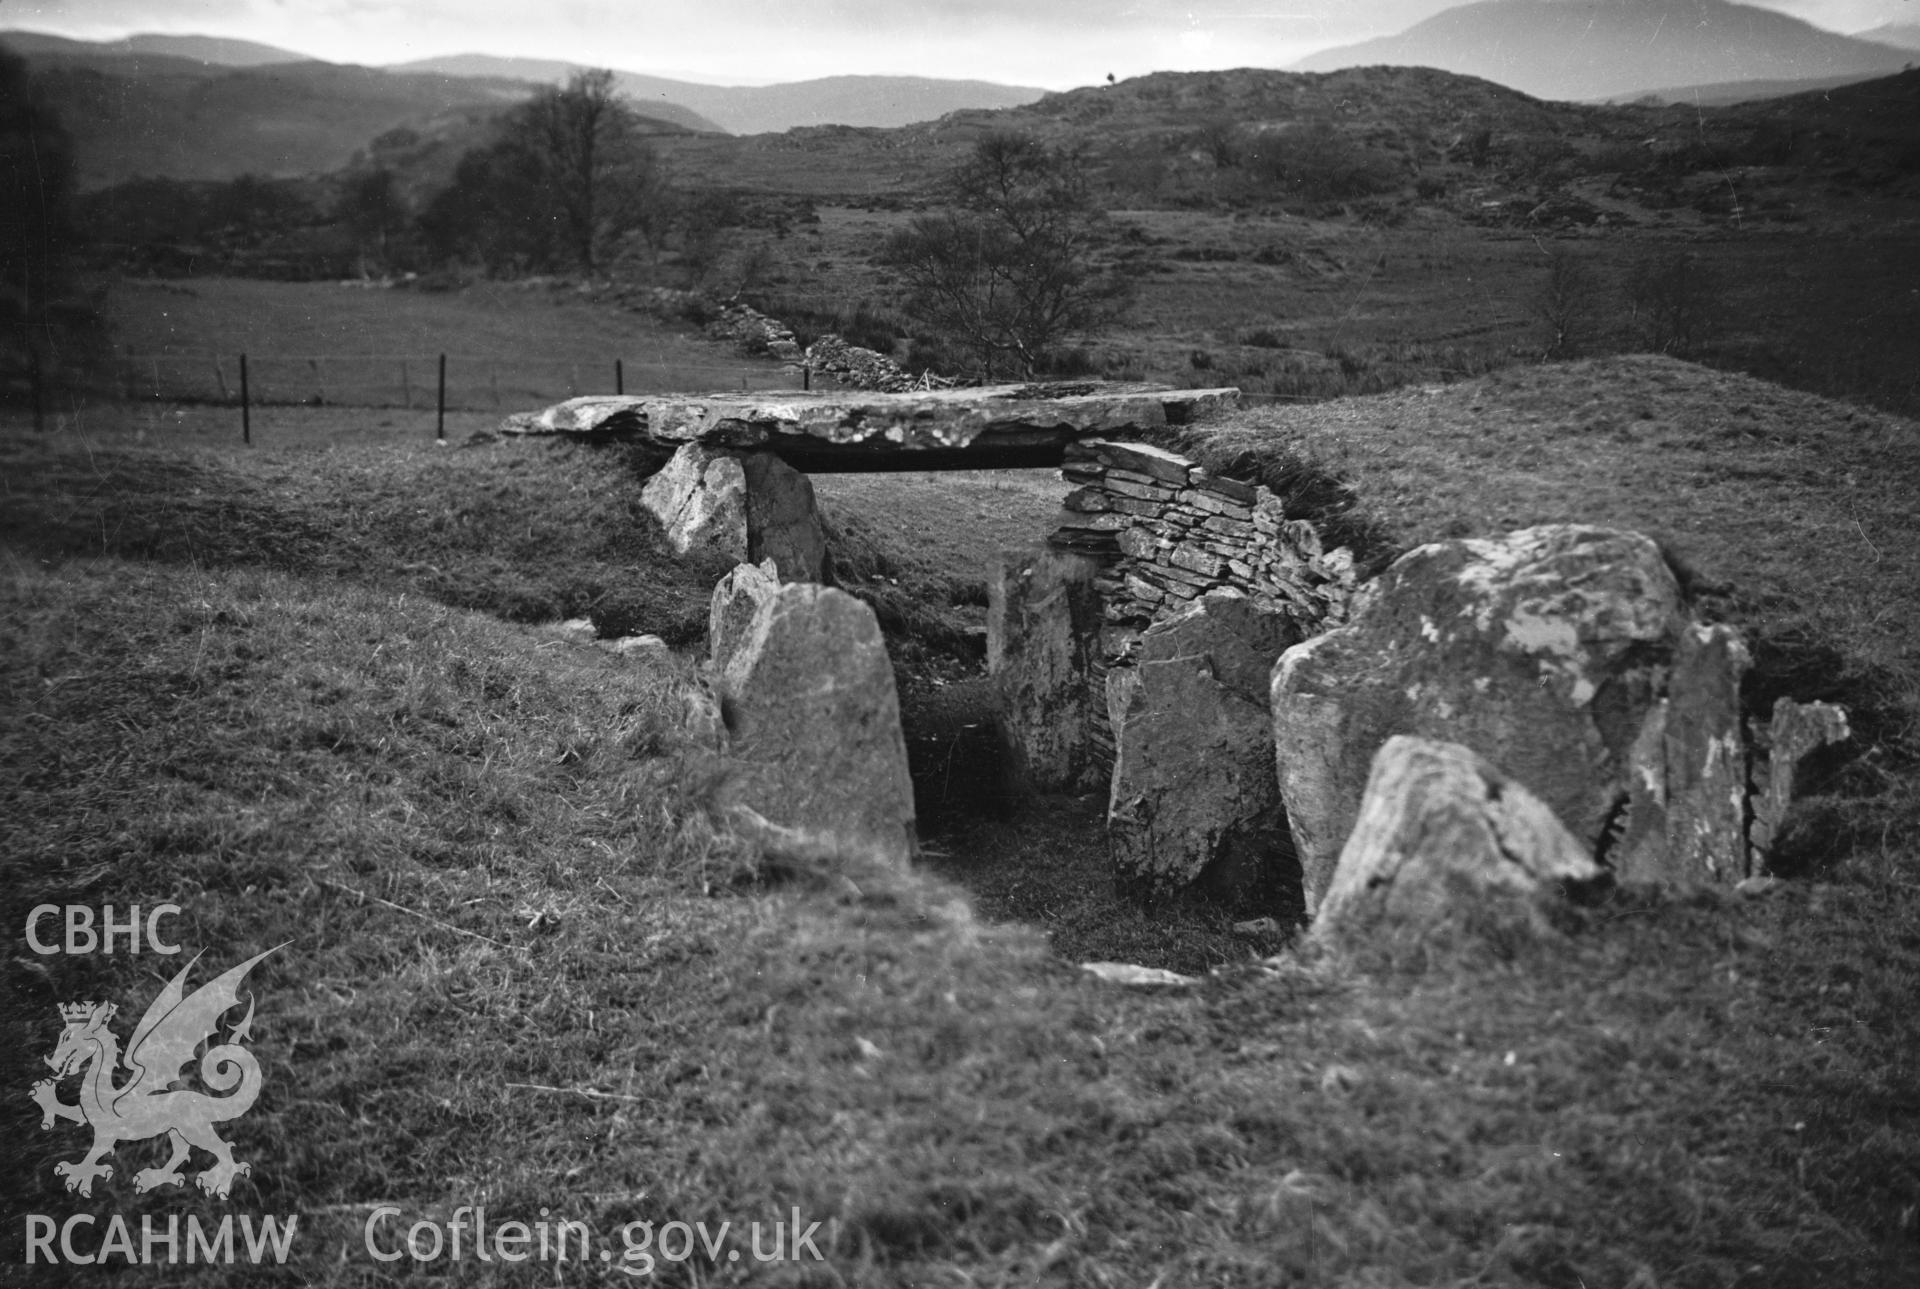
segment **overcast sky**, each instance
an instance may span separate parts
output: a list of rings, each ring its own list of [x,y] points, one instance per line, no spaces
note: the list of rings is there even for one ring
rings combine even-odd
[[[530,56],[722,83],[755,84],[848,73],[923,75],[1063,88],[1152,71],[1255,66],[1281,67],[1318,48],[1402,29],[1457,0],[0,0],[0,25],[91,39],[110,39],[138,32],[194,33],[251,39],[334,61],[380,65],[463,51]],[[1767,5],[1835,31],[1853,32],[1888,21],[1920,22],[1920,0],[1765,0]]]

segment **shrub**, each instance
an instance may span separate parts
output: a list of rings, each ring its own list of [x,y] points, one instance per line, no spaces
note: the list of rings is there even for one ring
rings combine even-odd
[[[1340,201],[1382,193],[1399,187],[1399,167],[1392,161],[1357,145],[1326,120],[1316,120],[1294,129],[1264,133],[1250,143],[1246,168],[1269,184],[1298,199],[1309,201]]]
[[[1597,314],[1598,283],[1592,269],[1564,245],[1555,245],[1547,251],[1547,276],[1532,301],[1532,310],[1545,326],[1546,334],[1543,356],[1551,358],[1567,357],[1575,353],[1585,340]]]
[[[1091,351],[1082,345],[1051,350],[1043,359],[1040,369],[1041,373],[1052,377],[1069,378],[1094,376],[1100,374],[1102,366]]]
[[[1716,325],[1721,311],[1721,287],[1716,277],[1695,253],[1678,250],[1645,258],[1635,267],[1627,286],[1634,320],[1652,352],[1685,356],[1698,350]]]
[[[1344,378],[1351,382],[1366,373],[1372,365],[1369,358],[1353,351],[1340,344],[1329,345],[1325,356],[1337,363]]]
[[[942,182],[950,206],[939,212],[919,216],[885,242],[876,263],[900,273],[903,305],[911,315],[972,352],[972,368],[988,378],[1011,371],[1032,375],[1044,355],[1066,335],[1091,332],[1115,321],[1127,305],[1128,280],[1096,261],[1092,250],[1103,213],[1091,199],[1083,157],[1019,134],[991,134],[980,140],[967,160],[947,173]]]

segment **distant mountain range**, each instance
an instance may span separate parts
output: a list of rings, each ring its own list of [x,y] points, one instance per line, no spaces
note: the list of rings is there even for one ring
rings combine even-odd
[[[1889,22],[1868,30],[1854,33],[1856,39],[1887,45],[1902,49],[1920,51],[1920,23],[1897,23]]]
[[[821,125],[891,127],[936,119],[952,111],[1019,106],[1039,99],[1045,90],[980,81],[888,76],[840,76],[765,86],[727,86],[696,83],[616,69],[617,84],[652,117],[694,130],[752,134]],[[192,75],[188,63],[202,71],[286,71],[295,64],[307,68],[341,67],[269,45],[202,36],[137,35],[111,42],[87,42],[34,32],[3,31],[0,42],[38,63],[70,67],[79,64],[106,75]],[[364,70],[396,76],[485,81],[494,95],[504,83],[520,83],[520,94],[530,93],[532,85],[561,83],[588,64],[468,53]]]
[[[158,55],[226,67],[252,67],[315,61],[310,56],[268,45],[243,40],[193,35],[136,34],[116,41],[90,42],[26,31],[0,31],[0,40],[24,56]]]
[[[834,125],[889,128],[936,119],[956,110],[1014,107],[1037,101],[1045,90],[980,81],[944,80],[918,77],[840,76],[757,87],[708,85],[616,70],[618,87],[642,103],[670,102],[688,108],[735,134],[770,133],[801,126]],[[560,83],[584,64],[470,54],[429,59],[395,66],[394,71],[511,78],[547,83]]]
[[[408,146],[451,153],[426,168],[428,174],[449,171],[457,150],[485,140],[492,119],[545,84],[562,82],[581,65],[470,54],[382,69],[329,63],[263,44],[196,36],[136,36],[113,42],[85,42],[32,32],[6,31],[0,42],[28,59],[76,145],[80,185],[91,190],[142,175],[220,181],[244,174],[284,177],[337,171],[394,131],[419,141]],[[838,77],[762,87],[723,87],[620,72],[617,81],[658,132],[755,133],[818,125],[895,126],[937,118],[957,109],[1012,106],[1036,101],[1044,91],[982,82],[903,77]]]
[[[503,110],[533,92],[525,82],[427,75],[402,75],[308,60],[238,67],[160,53],[105,53],[81,42],[61,42],[62,48],[4,32],[0,42],[27,56],[40,88],[74,141],[78,183],[84,191],[143,176],[190,180],[228,180],[243,174],[289,178],[345,168],[376,139],[400,128],[424,137],[480,133]]]
[[[1426,66],[1492,80],[1538,97],[1568,100],[1627,99],[1651,93],[1680,98],[1682,87],[1753,81],[1789,82],[1801,89],[1888,74],[1915,60],[1911,51],[1825,31],[1786,14],[1723,0],[1482,0],[1437,14],[1393,36],[1323,51],[1294,64],[1296,70],[1320,72],[1372,64]]]

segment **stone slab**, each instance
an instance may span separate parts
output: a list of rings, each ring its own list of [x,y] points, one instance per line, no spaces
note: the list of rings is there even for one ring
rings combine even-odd
[[[1237,389],[1185,390],[1150,384],[1086,382],[1031,385],[1002,385],[894,394],[853,391],[794,391],[580,397],[534,412],[508,417],[502,433],[652,440],[667,446],[696,442],[710,447],[766,449],[809,471],[954,468],[979,468],[979,460],[1000,453],[1029,465],[1060,464],[1068,443],[1191,422],[1237,404]],[[876,463],[917,455],[924,460],[890,466]]]

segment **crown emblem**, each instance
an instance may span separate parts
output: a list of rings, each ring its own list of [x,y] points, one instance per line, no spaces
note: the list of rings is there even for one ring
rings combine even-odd
[[[61,1004],[59,1008],[63,1021],[68,1024],[80,1023],[91,1019],[98,1005],[93,1003],[77,1003],[75,1004]]]

